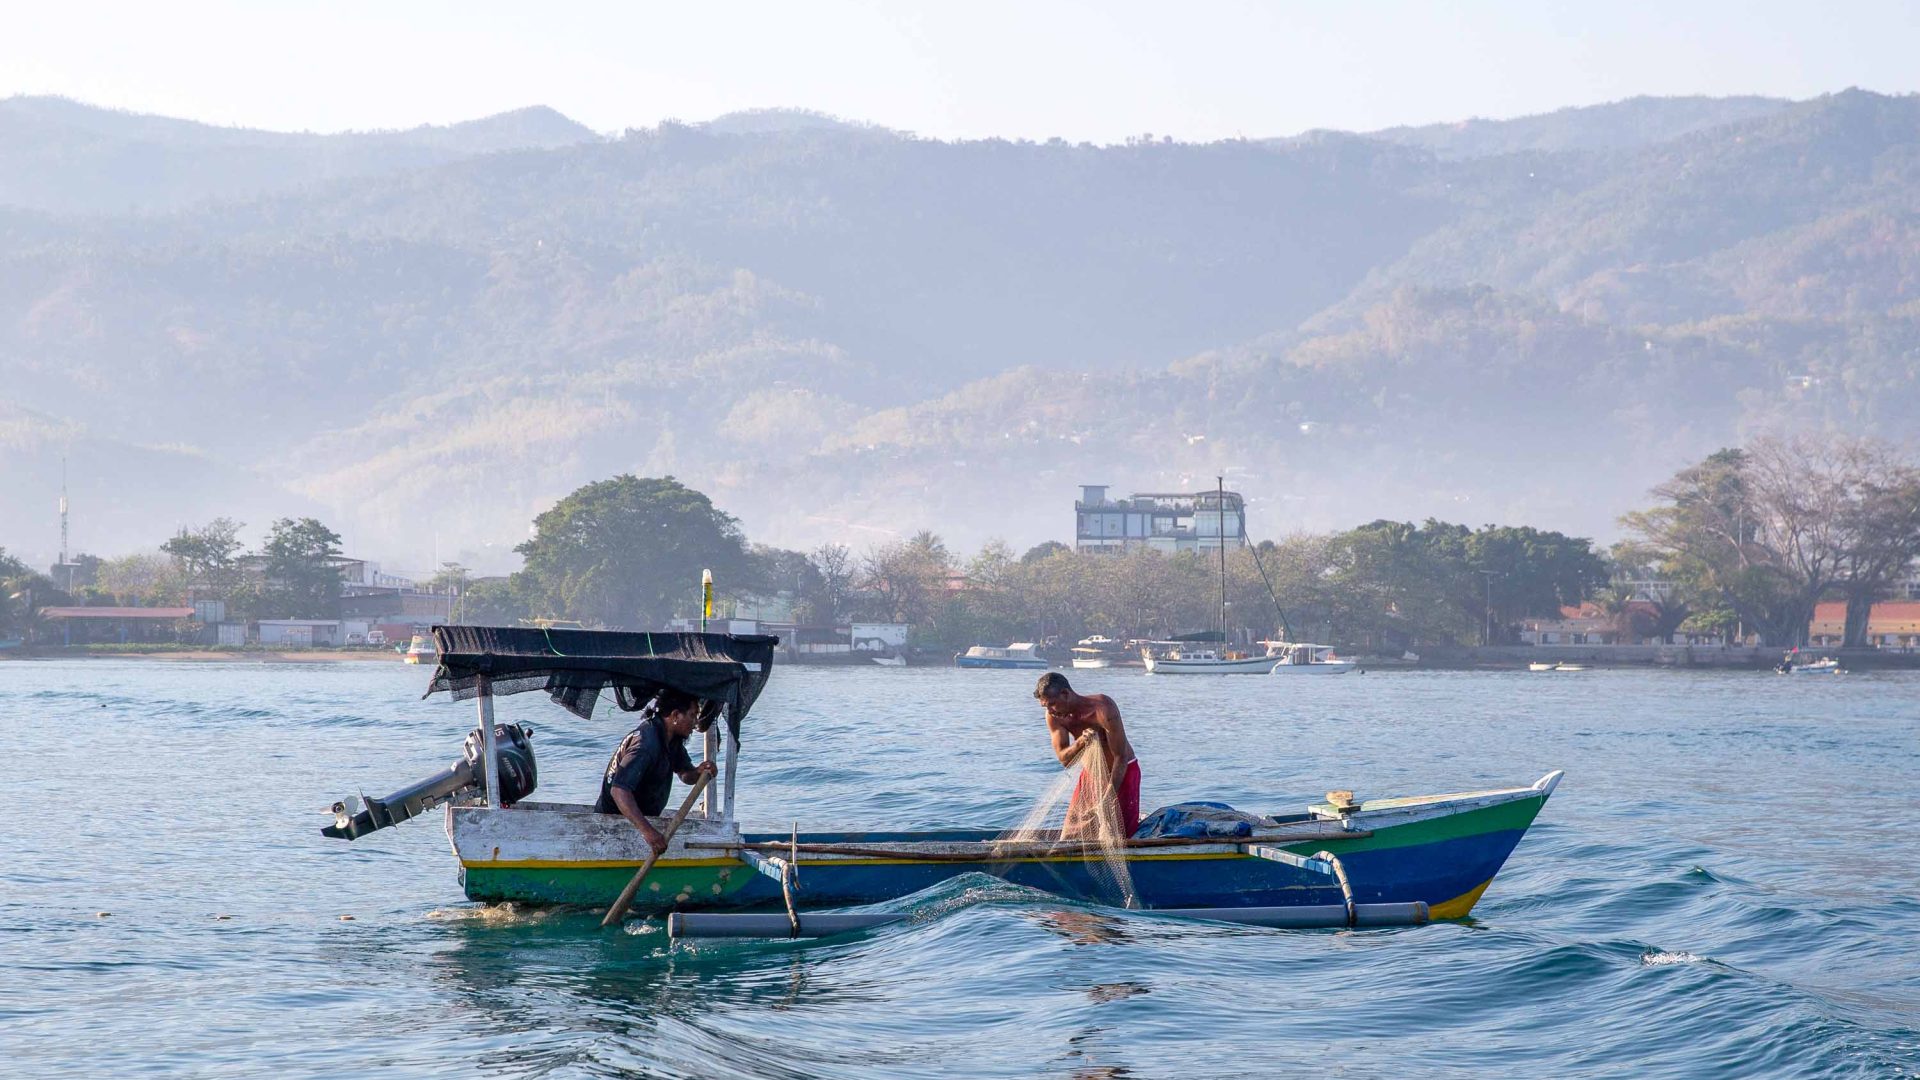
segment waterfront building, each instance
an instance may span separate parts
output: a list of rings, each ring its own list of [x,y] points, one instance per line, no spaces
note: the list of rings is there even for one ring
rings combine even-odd
[[[1121,552],[1139,547],[1171,554],[1180,551],[1217,551],[1223,544],[1231,550],[1247,545],[1244,499],[1238,492],[1136,493],[1124,498],[1109,498],[1107,485],[1082,485],[1080,498],[1075,502],[1075,550],[1081,552]]]

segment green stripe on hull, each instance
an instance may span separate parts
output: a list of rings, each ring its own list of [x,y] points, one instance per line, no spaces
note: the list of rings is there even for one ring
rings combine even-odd
[[[469,899],[486,902],[511,901],[542,904],[582,904],[604,906],[616,898],[637,870],[637,866],[561,867],[500,867],[468,866],[461,871],[464,890]],[[631,905],[636,912],[666,912],[678,906],[692,906],[715,902],[739,890],[754,873],[750,868],[709,866],[678,868],[662,865],[653,869]]]
[[[1363,819],[1357,819],[1356,825],[1372,829],[1372,836],[1347,840],[1321,840],[1286,846],[1285,850],[1306,855],[1326,849],[1335,853],[1388,850],[1510,830],[1524,831],[1529,827],[1544,805],[1547,795],[1543,793],[1536,796],[1396,826],[1367,826]]]

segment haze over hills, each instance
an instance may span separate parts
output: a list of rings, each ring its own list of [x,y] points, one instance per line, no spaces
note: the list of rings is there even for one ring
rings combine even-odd
[[[1065,536],[1077,483],[1143,490],[1207,487],[1219,470],[1251,497],[1255,533],[1347,526],[1381,516],[1523,523],[1598,535],[1672,470],[1761,426],[1817,427],[1911,438],[1920,433],[1920,99],[1850,91],[1809,101],[1648,98],[1509,121],[1213,144],[945,143],[799,112],[770,111],[601,138],[544,109],[412,133],[279,137],[18,98],[0,104],[0,425],[0,545],[50,551],[60,448],[99,463],[76,489],[79,546],[106,554],[154,544],[185,521],[317,512],[366,555],[424,567],[432,551],[510,547],[535,513],[578,484],[622,471],[675,474],[739,515],[752,538],[791,546],[875,540],[929,526],[963,549],[996,535],[1022,545]]]

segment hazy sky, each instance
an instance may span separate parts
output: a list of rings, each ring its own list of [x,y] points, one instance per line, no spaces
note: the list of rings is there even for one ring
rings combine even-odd
[[[940,137],[1004,136],[1109,141],[1148,132],[1188,139],[1289,134],[1315,127],[1362,129],[1479,116],[1512,116],[1639,95],[1756,93],[1801,98],[1854,85],[1889,93],[1920,90],[1920,4],[1912,0],[1818,3],[1603,0],[1482,2],[1012,2],[929,4],[808,0],[751,3],[525,2],[224,3],[9,0],[0,41],[0,93],[57,93],[107,105],[249,126],[322,131],[449,122],[531,104],[548,104],[604,132],[761,106],[807,107]]]

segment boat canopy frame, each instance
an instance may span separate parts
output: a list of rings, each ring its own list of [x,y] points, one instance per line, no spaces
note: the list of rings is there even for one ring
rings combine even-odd
[[[444,690],[456,701],[477,700],[485,765],[487,806],[502,809],[492,698],[543,689],[561,708],[590,721],[601,691],[613,687],[620,710],[632,712],[645,708],[662,690],[677,689],[706,703],[702,718],[723,717],[728,733],[722,798],[713,785],[707,786],[705,816],[732,819],[741,723],[765,686],[779,639],[773,636],[674,632],[634,632],[536,627],[433,626],[439,664],[423,698]],[[707,725],[703,760],[715,763],[720,749],[718,730]]]
[[[554,702],[582,719],[591,719],[601,690],[615,688],[623,711],[638,711],[665,688],[684,692],[710,704],[709,712],[723,715],[731,735],[738,740],[740,726],[767,681],[779,639],[773,636],[675,632],[633,632],[531,627],[461,626],[433,626],[432,633],[438,652],[438,666],[424,696],[447,690],[455,701],[544,690]]]

